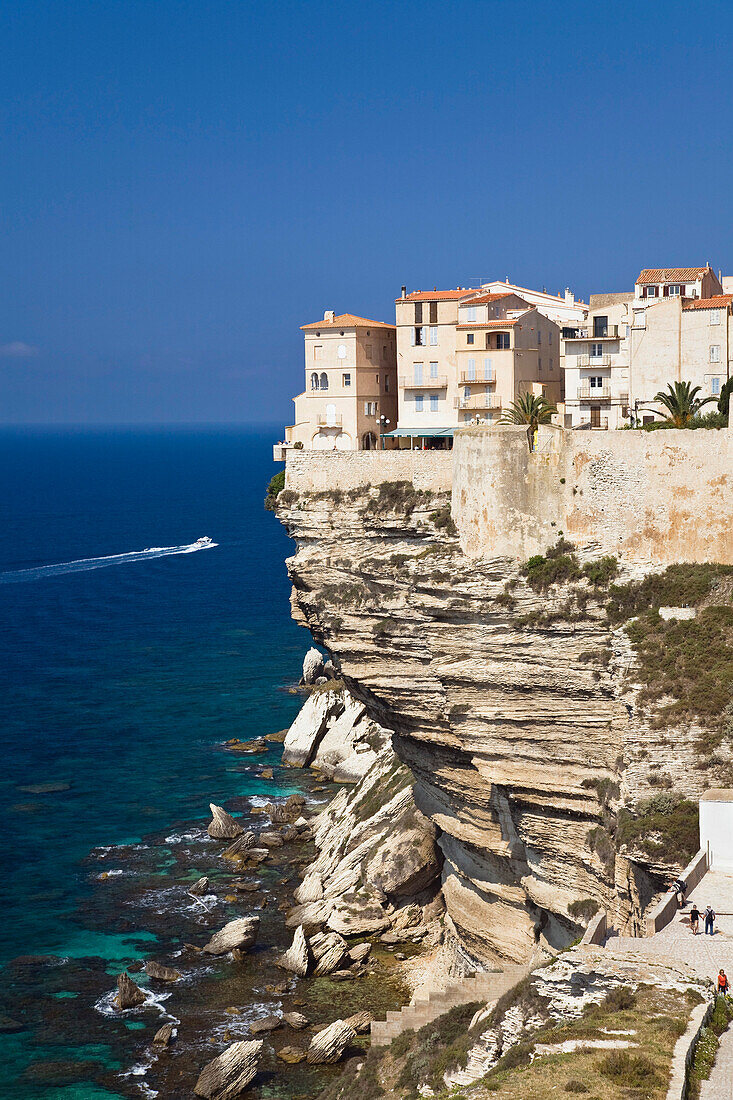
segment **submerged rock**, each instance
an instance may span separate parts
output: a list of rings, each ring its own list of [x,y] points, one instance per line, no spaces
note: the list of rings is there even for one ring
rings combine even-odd
[[[303,978],[307,975],[310,959],[310,953],[303,926],[299,925],[295,933],[291,947],[277,961],[278,966]]]
[[[196,895],[204,895],[209,892],[210,882],[207,876],[202,876],[191,886],[189,888],[188,893]]]
[[[209,941],[203,948],[203,952],[213,955],[223,955],[235,949],[246,951],[255,943],[260,923],[259,917],[252,916],[235,919],[229,922],[213,935]]]
[[[148,960],[145,964],[144,968],[149,977],[158,980],[168,982],[175,982],[181,978],[181,974],[174,968],[162,965],[152,960]]]
[[[118,992],[115,998],[115,1004],[119,1009],[124,1010],[144,1004],[146,1001],[146,995],[143,991],[129,976],[125,971],[118,976],[117,981]]]
[[[303,1030],[309,1026],[309,1020],[302,1014],[296,1011],[283,1013],[283,1019],[293,1030]]]
[[[207,831],[210,837],[214,839],[233,839],[244,832],[243,827],[229,814],[221,807],[211,803],[210,808],[212,815],[212,820],[208,827]]]
[[[256,1075],[263,1042],[259,1040],[234,1042],[221,1054],[206,1065],[199,1077],[194,1088],[195,1095],[210,1100],[234,1100],[249,1085]]]
[[[250,1031],[254,1034],[258,1034],[276,1030],[282,1026],[282,1018],[272,1014],[254,1021],[250,1025]]]
[[[285,1046],[276,1052],[276,1056],[281,1060],[289,1064],[296,1064],[304,1061],[306,1057],[306,1053],[303,1049],[291,1046]]]
[[[343,1020],[337,1020],[314,1036],[307,1053],[307,1060],[309,1064],[333,1064],[340,1060],[349,1044],[354,1040],[356,1033],[352,1027]]]
[[[241,833],[233,843],[224,850],[223,855],[226,858],[236,858],[245,857],[250,849],[253,847],[256,841],[256,835],[251,829]]]

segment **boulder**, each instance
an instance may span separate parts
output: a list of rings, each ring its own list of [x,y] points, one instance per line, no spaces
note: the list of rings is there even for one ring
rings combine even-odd
[[[305,796],[295,793],[289,796],[285,802],[285,806],[289,814],[294,817],[298,815],[302,810],[306,803]]]
[[[284,845],[284,841],[280,833],[272,831],[267,831],[260,834],[259,839],[259,843],[264,845],[269,848],[279,848]]]
[[[323,656],[315,647],[311,647],[304,657],[302,675],[302,683],[308,685],[314,684],[316,680],[324,675],[324,660]]]
[[[223,853],[224,857],[229,859],[244,858],[256,842],[256,835],[251,829],[243,832],[235,840],[232,844],[227,847]]]
[[[303,978],[307,975],[310,959],[310,953],[303,926],[299,925],[295,933],[291,947],[277,961],[278,966]]]
[[[276,1052],[276,1057],[288,1064],[296,1064],[305,1060],[306,1056],[306,1052],[300,1048],[287,1045]]]
[[[316,872],[309,872],[304,878],[301,884],[294,892],[294,898],[298,905],[321,900],[324,895],[321,875]]]
[[[265,811],[273,824],[284,824],[289,822],[291,817],[285,804],[283,803],[268,803],[265,807]]]
[[[294,928],[301,924],[307,929],[315,929],[321,927],[328,920],[334,903],[324,900],[294,906],[288,913],[285,923],[287,928]]]
[[[258,863],[264,862],[266,860],[270,857],[270,851],[266,848],[259,848],[252,847],[246,853],[246,858],[254,861]]]
[[[240,1095],[255,1077],[263,1044],[261,1040],[233,1042],[224,1052],[207,1064],[201,1073],[194,1088],[195,1095],[210,1100],[233,1100]]]
[[[293,1030],[303,1030],[309,1026],[309,1021],[304,1015],[296,1011],[283,1013],[283,1019]]]
[[[364,942],[352,946],[349,950],[349,956],[352,962],[358,964],[364,961],[368,956],[371,950],[371,944],[368,942]]]
[[[402,821],[400,828],[395,828],[375,853],[365,868],[365,881],[388,895],[413,895],[420,892],[432,883],[440,873],[440,861],[435,842],[436,832],[434,825],[415,810]]]
[[[215,839],[233,839],[244,832],[243,827],[229,814],[223,808],[211,803],[210,808],[212,815],[212,820],[207,829],[209,836]]]
[[[253,1021],[250,1025],[250,1031],[254,1034],[259,1034],[269,1032],[276,1030],[282,1026],[282,1019],[273,1014]]]
[[[171,1023],[167,1023],[162,1026],[155,1034],[153,1038],[153,1045],[168,1046],[171,1042],[174,1036],[174,1025]]]
[[[246,951],[256,942],[260,919],[256,916],[237,918],[229,922],[213,935],[207,944],[203,947],[203,952],[212,955],[223,955],[235,949]]]
[[[307,1053],[307,1063],[312,1064],[333,1064],[340,1060],[349,1044],[354,1040],[356,1034],[353,1028],[343,1020],[337,1020],[315,1035],[312,1040]]]
[[[114,1002],[119,1009],[124,1010],[144,1004],[147,1000],[145,992],[132,980],[125,971],[118,976],[117,981],[118,992]]]
[[[347,1018],[344,1022],[351,1027],[357,1035],[369,1034],[371,1026],[374,1019],[373,1015],[369,1011],[363,1010]]]
[[[210,883],[208,877],[202,875],[193,885],[189,887],[188,893],[198,896],[208,894]]]
[[[272,767],[267,767],[261,769],[259,773],[260,778],[268,780],[274,780],[274,771]]]
[[[313,692],[307,699],[289,729],[285,739],[282,758],[283,762],[297,766],[306,766],[311,763],[321,739],[330,723],[343,709],[343,693],[339,691],[324,691]]]
[[[348,953],[348,946],[345,940],[336,932],[320,933],[312,937],[309,944],[316,963],[314,974],[318,976],[329,974],[338,969],[342,961]]]
[[[389,926],[391,920],[376,900],[371,897],[355,893],[346,894],[335,902],[326,922],[331,930],[347,935],[361,935],[381,932]]]
[[[145,963],[144,969],[148,976],[154,979],[167,982],[173,982],[181,979],[181,974],[173,968],[158,963],[152,960],[150,960]]]

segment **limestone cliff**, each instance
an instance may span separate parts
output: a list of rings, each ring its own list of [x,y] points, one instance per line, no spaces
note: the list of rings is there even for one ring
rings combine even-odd
[[[590,582],[557,583],[544,595],[529,586],[518,561],[508,557],[465,558],[451,530],[448,496],[390,485],[344,493],[281,494],[277,509],[298,547],[288,566],[293,585],[292,613],[330,653],[339,675],[372,720],[394,731],[394,749],[410,770],[415,803],[437,828],[448,924],[462,949],[480,962],[525,961],[538,944],[558,949],[579,935],[578,902],[610,908],[621,928],[637,927],[644,908],[663,885],[668,868],[638,854],[633,859],[617,856],[605,833],[617,807],[654,792],[654,777],[662,767],[681,791],[692,794],[710,784],[694,766],[694,733],[659,731],[638,711],[634,653],[624,630],[611,627],[600,598]]]

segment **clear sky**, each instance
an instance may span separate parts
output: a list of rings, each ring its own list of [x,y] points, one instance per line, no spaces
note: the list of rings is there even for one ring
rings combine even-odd
[[[227,0],[6,0],[0,9],[1,200],[3,229],[0,301],[0,423],[291,421],[291,397],[303,386],[301,324],[321,317],[326,307],[391,321],[401,283],[411,288],[450,287],[496,277],[556,292],[568,284],[577,294],[630,289],[641,266],[704,265],[733,272],[733,149],[729,86],[733,37],[729,4],[472,2],[231,2]]]

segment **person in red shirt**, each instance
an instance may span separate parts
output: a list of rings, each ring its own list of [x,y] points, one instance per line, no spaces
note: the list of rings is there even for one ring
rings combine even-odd
[[[729,990],[729,985],[727,977],[724,970],[721,968],[718,975],[717,984],[717,992],[720,994],[727,994]]]

